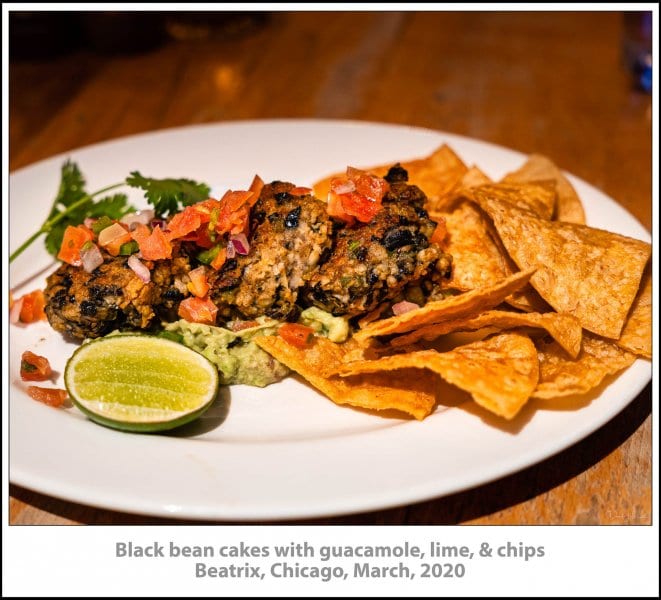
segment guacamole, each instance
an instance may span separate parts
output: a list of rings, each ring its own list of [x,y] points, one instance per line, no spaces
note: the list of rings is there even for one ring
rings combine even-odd
[[[349,335],[349,326],[347,317],[338,317],[334,316],[330,313],[316,307],[311,307],[302,311],[300,315],[299,322],[302,324],[312,328],[317,334],[322,335],[332,341],[338,343],[346,341]]]
[[[195,350],[203,355],[217,366],[222,384],[244,384],[263,387],[281,380],[289,374],[289,369],[256,345],[251,339],[260,335],[274,335],[280,322],[264,317],[259,317],[256,326],[234,332],[224,328],[189,322],[184,319],[165,325],[165,330],[181,336],[183,344]]]

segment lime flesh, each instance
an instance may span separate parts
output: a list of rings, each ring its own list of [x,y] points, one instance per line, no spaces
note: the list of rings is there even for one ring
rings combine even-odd
[[[74,404],[93,421],[117,429],[146,432],[167,430],[185,424],[198,417],[210,406],[218,393],[219,379],[217,368],[202,355],[176,342],[163,338],[137,334],[124,334],[97,339],[81,346],[67,362],[64,375],[65,385]]]

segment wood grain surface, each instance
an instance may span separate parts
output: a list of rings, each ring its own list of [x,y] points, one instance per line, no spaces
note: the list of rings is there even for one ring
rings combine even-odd
[[[651,230],[652,97],[635,88],[626,60],[625,15],[615,12],[279,12],[271,13],[188,15],[176,13],[151,16],[163,35],[161,43],[140,52],[113,52],[101,35],[58,55],[9,60],[9,170],[88,144],[162,128],[243,119],[270,118],[340,118],[415,125],[481,139],[528,153],[541,153],[611,196]],[[371,513],[295,522],[313,524],[651,524],[651,389],[649,385],[622,413],[580,443],[524,471],[465,492],[417,504]],[[161,524],[186,522],[119,513],[76,504],[10,485],[10,524]],[[95,22],[110,39],[121,40],[113,15]]]

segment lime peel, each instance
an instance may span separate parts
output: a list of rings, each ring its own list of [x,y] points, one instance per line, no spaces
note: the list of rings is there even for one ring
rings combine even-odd
[[[84,344],[75,351],[65,366],[64,381],[72,402],[92,420],[103,425],[123,430],[144,432],[163,431],[185,424],[198,417],[211,406],[218,393],[219,375],[215,365],[202,355],[181,344],[165,338],[139,334],[107,336]]]

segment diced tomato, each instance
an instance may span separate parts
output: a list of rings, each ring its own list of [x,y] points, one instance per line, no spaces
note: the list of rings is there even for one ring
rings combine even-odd
[[[202,298],[207,295],[209,288],[205,268],[201,266],[190,271],[189,276],[191,280],[187,285],[188,290],[195,296]]]
[[[328,215],[342,220],[351,226],[355,222],[355,218],[347,214],[343,208],[341,196],[331,191],[328,196],[327,211]]]
[[[202,298],[192,296],[182,301],[179,306],[178,315],[182,318],[190,322],[214,325],[218,309],[215,305],[208,297]]]
[[[60,407],[64,405],[68,395],[67,391],[63,389],[51,388],[46,388],[35,386],[27,386],[27,394],[34,399],[53,407]]]
[[[200,215],[201,223],[207,223],[210,221],[212,212],[220,209],[220,201],[211,198],[204,201],[195,204],[191,206],[191,209],[198,213]]]
[[[174,215],[167,225],[166,235],[170,240],[182,238],[198,230],[202,224],[202,214],[192,206],[188,206],[181,212]]]
[[[389,183],[383,179],[352,167],[347,167],[347,177],[340,177],[331,179],[331,190],[329,194],[327,211],[329,215],[343,220],[352,225],[355,219],[361,222],[368,223],[381,210],[383,197],[389,189]]]
[[[192,241],[201,248],[210,249],[217,243],[217,235],[215,231],[210,231],[206,225],[202,225],[199,230],[183,239],[188,241]]]
[[[144,225],[138,225],[131,235],[138,244],[142,257],[146,260],[158,260],[171,258],[172,254],[172,245],[161,228],[157,226],[150,233],[148,227]]]
[[[347,169],[347,176],[354,184],[356,188],[356,192],[362,195],[373,202],[380,204],[385,194],[389,189],[389,183],[384,179],[370,174],[364,171],[349,166]]]
[[[294,196],[304,196],[310,194],[312,191],[312,189],[308,187],[297,186],[290,190],[289,189],[289,194],[293,195]]]
[[[140,245],[141,241],[145,241],[149,237],[151,233],[150,228],[143,224],[137,223],[135,227],[131,233],[131,237]]]
[[[220,201],[221,203],[221,213],[229,214],[237,210],[247,202],[255,194],[251,191],[236,191],[228,190],[223,196]]]
[[[258,176],[260,175],[255,175],[251,184],[249,188],[249,191],[253,192],[253,196],[249,200],[251,207],[255,204],[261,194],[262,190],[264,186],[264,181]]]
[[[369,199],[363,195],[356,192],[350,192],[341,196],[341,203],[345,213],[356,218],[361,222],[366,223],[370,222],[375,215],[382,209],[382,205]]]
[[[438,218],[437,225],[429,240],[432,243],[440,244],[443,243],[447,235],[447,231],[445,219],[441,218]]]
[[[215,231],[221,234],[228,233],[234,234],[243,233],[247,231],[249,224],[249,218],[251,205],[250,200],[255,196],[255,192],[249,191],[233,191],[229,190],[225,194],[220,200],[221,206],[214,227]]]
[[[217,271],[223,266],[226,261],[227,257],[227,252],[226,248],[220,248],[218,252],[211,262],[210,265],[213,269]]]
[[[296,323],[286,323],[278,328],[278,333],[285,341],[294,346],[302,349],[310,347],[314,338],[314,331],[312,328]]]
[[[245,204],[229,215],[227,221],[228,230],[231,235],[237,235],[241,233],[248,234],[249,230],[250,206]]]
[[[22,380],[27,381],[44,381],[50,378],[52,371],[50,364],[47,358],[33,353],[30,351],[25,351],[22,355],[21,359],[20,374]]]
[[[32,323],[40,320],[44,320],[47,318],[44,311],[45,303],[45,298],[42,290],[35,290],[26,294],[21,298],[23,300],[19,318],[23,323]]]
[[[85,242],[94,240],[94,234],[92,230],[83,225],[76,226],[68,226],[64,233],[63,240],[57,258],[73,266],[81,266],[82,262],[80,254],[80,251]]]

